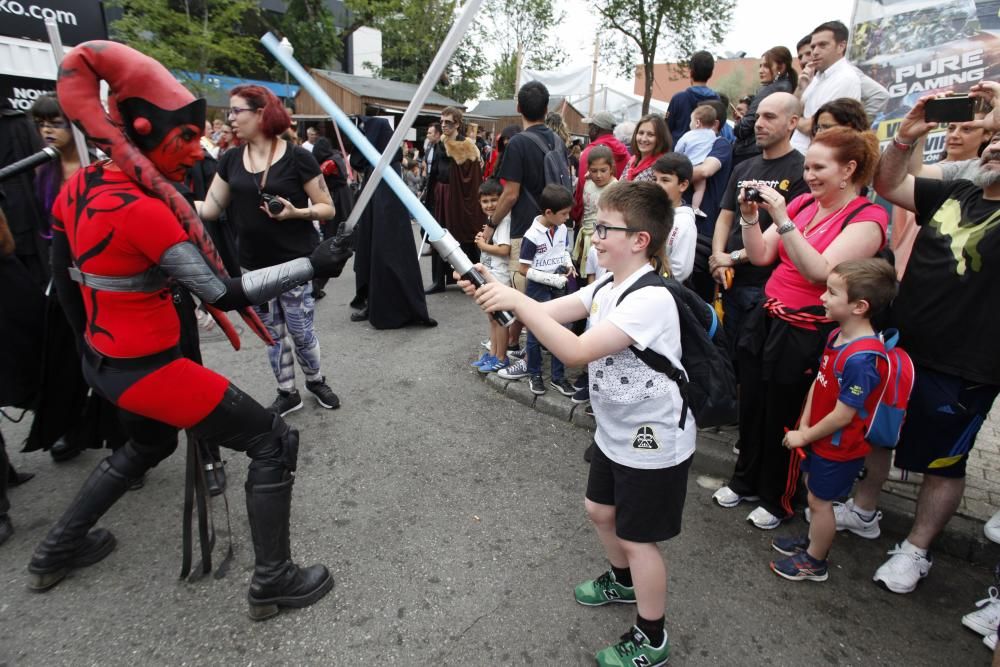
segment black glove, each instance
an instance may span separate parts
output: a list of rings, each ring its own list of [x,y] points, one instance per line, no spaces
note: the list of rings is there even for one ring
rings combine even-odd
[[[336,278],[341,274],[347,262],[354,253],[350,248],[350,240],[351,234],[345,232],[343,223],[341,223],[335,236],[321,242],[311,254],[310,261],[313,267],[315,278]]]

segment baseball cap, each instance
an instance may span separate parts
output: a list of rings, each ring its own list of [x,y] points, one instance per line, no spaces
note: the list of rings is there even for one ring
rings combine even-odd
[[[616,125],[616,119],[610,112],[604,111],[600,111],[595,113],[591,116],[583,119],[583,123],[587,124],[591,124],[606,130],[613,130]]]

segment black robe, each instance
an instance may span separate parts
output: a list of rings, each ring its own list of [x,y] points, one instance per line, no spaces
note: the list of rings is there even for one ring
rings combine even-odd
[[[425,325],[430,323],[422,282],[422,278],[411,226],[411,216],[406,208],[386,183],[380,182],[371,200],[362,213],[356,227],[356,251],[354,262],[358,295],[367,295],[369,320],[376,329],[398,328],[411,324]],[[393,132],[385,119],[364,117],[359,120],[362,131],[379,152],[384,152]],[[389,167],[398,175],[401,170],[401,152],[397,150]],[[366,176],[374,169],[368,165]]]

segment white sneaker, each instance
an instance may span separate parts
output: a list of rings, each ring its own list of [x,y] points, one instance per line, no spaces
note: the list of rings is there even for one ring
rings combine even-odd
[[[747,520],[757,527],[763,530],[770,530],[776,528],[781,524],[781,520],[762,507],[757,507],[747,516]]]
[[[995,651],[998,640],[998,633],[994,631],[988,635],[983,638],[983,642],[991,651]]]
[[[898,544],[887,553],[891,556],[876,572],[872,580],[892,592],[902,594],[912,592],[920,580],[928,575],[932,562],[929,556],[920,554],[914,546],[905,541]]]
[[[1000,511],[998,511],[988,520],[984,526],[984,532],[987,538],[996,543],[1000,543]]]
[[[853,497],[844,503],[833,502],[833,507],[837,531],[847,530],[861,537],[868,539],[877,539],[880,535],[879,521],[882,517],[882,512],[876,511],[875,516],[869,521],[865,521],[860,515],[854,504]],[[806,507],[805,514],[806,523],[811,523],[811,511]]]
[[[997,628],[1000,623],[1000,596],[997,588],[992,586],[988,589],[989,597],[976,602],[977,610],[962,616],[962,624],[981,635],[986,636],[993,634],[995,642]]]
[[[508,367],[497,372],[497,375],[501,378],[507,380],[516,380],[528,376],[527,363],[525,359],[519,359]]]
[[[484,339],[480,344],[480,346],[490,351],[491,347],[491,340],[489,339]]]
[[[728,508],[736,507],[741,501],[756,502],[760,498],[757,496],[740,496],[733,491],[727,486],[723,486],[716,491],[712,497],[721,507]]]

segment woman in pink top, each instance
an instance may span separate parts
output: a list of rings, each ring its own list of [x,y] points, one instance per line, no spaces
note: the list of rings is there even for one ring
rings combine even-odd
[[[830,269],[842,261],[873,256],[886,244],[887,212],[859,194],[871,180],[879,155],[876,135],[837,126],[817,134],[805,157],[804,179],[811,190],[786,204],[781,194],[766,184],[757,184],[761,202],[746,201],[745,191],[740,193],[740,222],[747,256],[754,265],[767,266],[778,263],[765,287],[765,298],[748,317],[736,347],[741,389],[740,424],[740,456],[729,484],[713,496],[721,506],[734,507],[744,500],[760,500],[759,505],[747,518],[759,528],[771,529],[793,515],[792,501],[798,485],[799,459],[782,446],[784,431],[794,428],[833,323],[828,319],[820,301]],[[773,225],[762,233],[757,223],[758,205],[771,213]]]

